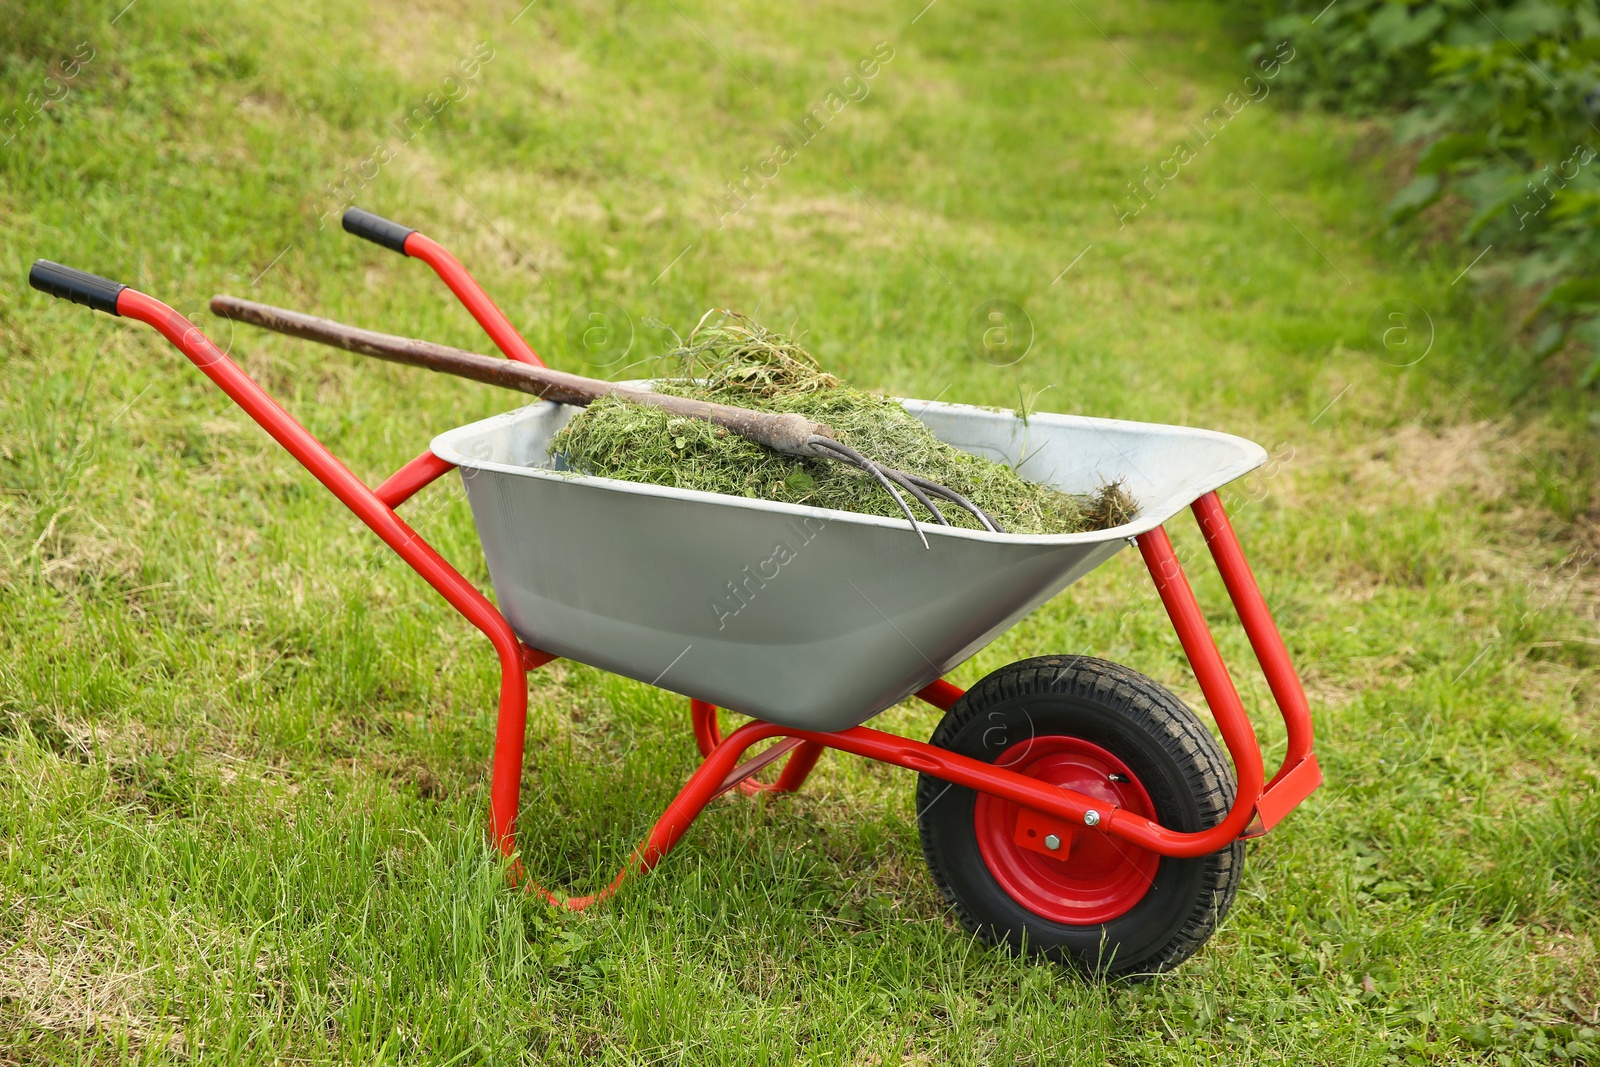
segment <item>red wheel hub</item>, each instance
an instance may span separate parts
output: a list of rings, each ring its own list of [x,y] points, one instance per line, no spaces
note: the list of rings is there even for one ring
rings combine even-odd
[[[981,792],[977,795],[974,816],[978,848],[990,872],[1016,903],[1047,919],[1067,925],[1092,925],[1110,921],[1133,908],[1151,887],[1161,858],[1157,854],[1083,826],[1071,830],[1071,840],[1063,840],[1059,859],[1016,843],[1020,816],[1029,814],[1017,804]],[[1123,762],[1098,745],[1071,736],[1044,736],[1017,743],[1001,754],[994,764],[1059,787],[1071,789],[1153,820],[1155,807],[1143,787]]]

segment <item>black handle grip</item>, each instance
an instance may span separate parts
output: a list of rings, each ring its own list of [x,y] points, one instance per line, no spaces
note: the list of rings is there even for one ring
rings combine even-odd
[[[350,233],[405,255],[405,241],[415,230],[366,211],[351,207],[342,216],[343,228]]]
[[[102,277],[46,260],[41,259],[34,262],[29,273],[29,282],[32,287],[54,297],[62,298],[117,316],[117,297],[127,286]]]

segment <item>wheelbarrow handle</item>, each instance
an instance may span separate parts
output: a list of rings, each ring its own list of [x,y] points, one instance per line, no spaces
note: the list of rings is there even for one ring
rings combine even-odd
[[[420,259],[436,272],[506,356],[517,361],[543,367],[544,363],[475,279],[448,250],[422,233],[361,209],[350,207],[341,218],[345,231],[410,257]]]
[[[51,296],[68,300],[113,315],[120,315],[117,304],[119,295],[127,286],[96,275],[47,260],[35,260],[30,269],[28,279],[32,287]]]
[[[404,255],[410,255],[406,248],[406,242],[415,230],[361,209],[352,207],[345,212],[342,218],[342,225],[347,232]]]

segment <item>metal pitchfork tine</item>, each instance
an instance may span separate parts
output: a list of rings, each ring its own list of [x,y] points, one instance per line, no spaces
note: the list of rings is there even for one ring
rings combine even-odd
[[[886,470],[849,447],[831,438],[820,435],[811,435],[806,442],[813,450],[824,457],[841,461],[865,471],[887,490],[898,505],[925,548],[929,547],[927,541],[907,503],[896,487],[896,479],[892,480]],[[908,490],[944,525],[949,525],[948,521],[918,488],[907,485]]]
[[[939,483],[900,471],[884,468],[885,472],[892,478],[904,481],[955,503],[975,516],[978,520],[989,532],[1004,533],[1005,531],[994,518],[963,495]],[[939,511],[927,500],[922,501],[945,524]]]
[[[927,509],[940,525],[951,526],[950,522],[927,494],[931,492],[957,504],[969,512],[990,532],[1004,532],[990,516],[962,495],[938,483],[885,466],[868,459],[852,448],[828,437],[814,435],[806,442],[814,449],[828,453],[833,458],[857,467],[875,478],[893,497],[925,546],[927,542],[906,502],[895,486],[902,487]]]
[[[924,478],[881,465],[835,439],[832,429],[798,414],[765,412],[670,395],[506,359],[499,359],[426,341],[385,334],[230,296],[218,295],[211,300],[210,309],[220,316],[357,353],[464,377],[573,406],[585,406],[603,396],[616,396],[631,402],[658,407],[674,415],[708,421],[777,452],[803,458],[820,458],[846,463],[867,473],[890,493],[925,548],[930,546],[900,489],[904,489],[943,526],[952,526],[930,495],[952,502],[972,514],[988,532],[1005,532],[994,519],[958,492]]]

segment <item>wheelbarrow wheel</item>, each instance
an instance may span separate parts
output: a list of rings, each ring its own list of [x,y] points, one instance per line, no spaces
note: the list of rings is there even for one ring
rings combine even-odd
[[[988,942],[1048,957],[1106,978],[1150,974],[1170,969],[1189,957],[1209,938],[1232,904],[1242,869],[1243,841],[1210,855],[1189,859],[1166,858],[1095,830],[1039,821],[1018,805],[923,774],[918,780],[917,807],[922,846],[934,881],[963,924]],[[1229,763],[1208,730],[1184,704],[1161,685],[1123,666],[1089,657],[1051,656],[1019,661],[990,674],[965,694],[945,716],[931,738],[933,745],[1103,799],[1180,831],[1200,831],[1222,821],[1238,789]]]

